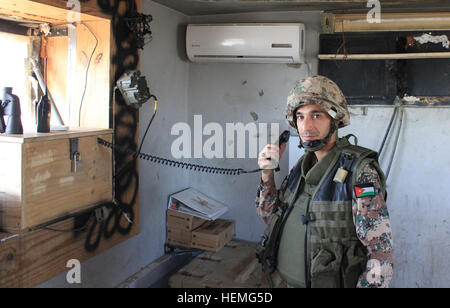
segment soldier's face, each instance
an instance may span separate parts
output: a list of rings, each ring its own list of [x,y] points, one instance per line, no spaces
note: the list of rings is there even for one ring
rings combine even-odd
[[[299,107],[296,111],[296,118],[297,128],[302,141],[303,142],[324,139],[329,134],[331,126],[331,118],[320,105],[306,105]]]

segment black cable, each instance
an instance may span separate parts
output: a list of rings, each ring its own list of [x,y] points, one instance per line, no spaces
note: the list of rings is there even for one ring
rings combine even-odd
[[[59,232],[78,232],[85,231],[87,228],[92,216],[92,212],[91,214],[84,225],[83,226],[79,228],[65,229],[57,229],[46,226],[42,228],[45,229],[52,231]]]
[[[386,181],[389,176],[391,168],[393,162],[397,147],[400,134],[402,128],[403,116],[403,111],[404,111],[402,107],[399,108],[401,108],[400,113],[400,117],[399,128],[398,128],[394,144],[394,147],[388,167],[386,174]]]
[[[125,148],[120,147],[100,138],[97,138],[99,144],[104,146],[121,152],[130,155],[134,156],[134,158],[138,158],[147,160],[151,162],[158,163],[164,165],[168,165],[173,167],[184,168],[188,170],[218,174],[229,175],[238,175],[245,174],[254,173],[264,170],[262,169],[257,169],[249,171],[244,170],[241,168],[222,168],[193,164],[177,161],[167,159],[143,153],[137,152],[133,150]]]
[[[89,59],[86,70],[85,77],[85,83],[83,92],[80,104],[79,113],[78,125],[81,126],[81,114],[83,103],[87,88],[88,76],[89,70],[92,60],[92,58],[97,48],[98,44],[98,39],[94,33],[92,31],[85,23],[81,22],[82,25],[92,34],[96,41],[96,43],[92,52]]]
[[[149,129],[154,119],[157,112],[157,108],[155,108],[154,112],[150,121],[148,125],[141,141],[141,143],[138,150],[138,153],[140,153],[145,139]],[[149,97],[151,98],[153,97],[157,103],[157,99],[156,96],[152,95]]]
[[[398,108],[397,105],[394,109],[392,116],[384,137],[382,143],[378,152],[378,155],[381,156],[381,154],[388,136],[390,131],[395,117],[397,113]]]

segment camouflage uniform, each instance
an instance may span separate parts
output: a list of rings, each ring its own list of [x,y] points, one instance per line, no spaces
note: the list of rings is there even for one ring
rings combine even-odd
[[[369,184],[374,187],[375,195],[357,198],[354,190],[352,197],[352,215],[357,237],[367,250],[368,261],[364,270],[358,279],[357,287],[388,287],[393,275],[393,242],[388,211],[385,201],[385,196],[379,174],[374,166],[368,163],[356,176],[355,186]],[[349,124],[350,120],[345,98],[337,85],[326,77],[318,76],[298,82],[289,95],[286,116],[288,123],[296,128],[295,112],[299,106],[307,104],[316,104],[322,106],[325,110],[337,123],[339,128]],[[272,213],[276,211],[284,195],[286,178],[282,185],[280,190],[277,190],[273,176],[268,181],[260,183],[256,200],[256,208],[258,214],[267,224]],[[291,172],[297,168],[294,167]]]
[[[366,269],[358,281],[358,287],[388,287],[393,274],[393,243],[388,210],[381,191],[380,180],[376,169],[369,165],[362,170],[358,177],[357,184],[374,184],[377,195],[367,197],[357,198],[353,192],[352,212],[358,238],[368,250],[368,261]],[[278,196],[284,192],[276,188],[275,183],[272,179],[265,183],[261,182],[256,200],[256,208],[258,214],[266,224],[272,212],[278,207],[280,201]]]

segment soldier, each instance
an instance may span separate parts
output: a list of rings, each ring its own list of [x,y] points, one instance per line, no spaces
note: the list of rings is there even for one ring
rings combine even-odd
[[[298,287],[388,287],[393,273],[393,244],[388,211],[385,201],[385,177],[378,163],[377,152],[349,143],[350,135],[339,139],[337,134],[338,128],[348,126],[350,118],[345,97],[337,85],[328,78],[321,76],[313,76],[297,82],[287,99],[286,118],[290,126],[297,130],[300,138],[300,148],[304,148],[305,152],[283,182],[280,189],[276,188],[273,171],[286,146],[267,145],[259,154],[258,163],[263,170],[257,198],[257,212],[267,224],[257,255],[265,270],[278,271],[289,286]]]

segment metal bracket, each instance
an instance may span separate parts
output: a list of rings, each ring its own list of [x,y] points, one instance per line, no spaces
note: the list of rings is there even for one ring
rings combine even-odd
[[[70,151],[71,169],[71,173],[75,173],[80,170],[81,164],[81,155],[78,150],[78,138],[71,138],[70,141]]]
[[[108,218],[109,214],[109,209],[104,206],[96,209],[95,210],[95,216],[98,223],[100,223]]]
[[[68,29],[66,28],[52,28],[50,31],[49,35],[46,37],[53,37],[68,36]]]

